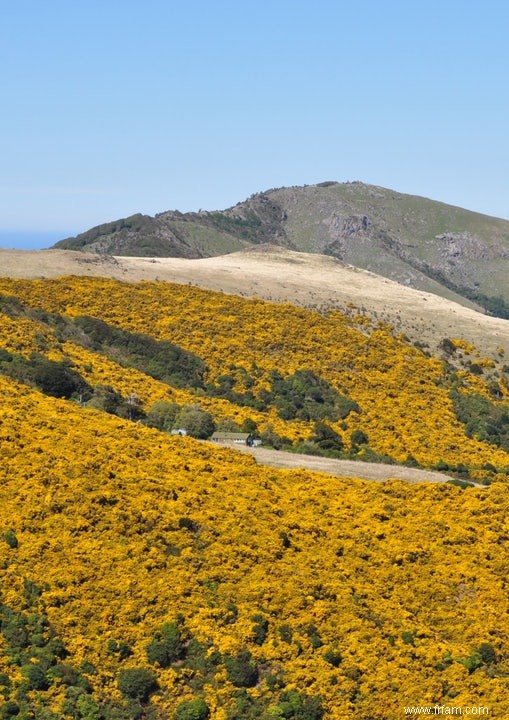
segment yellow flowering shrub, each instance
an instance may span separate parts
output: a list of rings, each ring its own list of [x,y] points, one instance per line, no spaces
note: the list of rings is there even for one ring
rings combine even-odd
[[[324,315],[303,308],[232,296],[188,286],[146,282],[131,284],[91,278],[65,278],[53,280],[0,280],[0,291],[14,295],[28,306],[70,317],[88,314],[131,332],[146,333],[159,340],[167,340],[200,357],[207,366],[206,382],[215,383],[226,373],[232,376],[236,393],[244,392],[249,377],[255,397],[270,387],[271,373],[276,371],[287,377],[300,370],[313,371],[339,393],[347,396],[359,406],[361,412],[351,412],[346,420],[332,424],[348,450],[352,432],[359,430],[366,434],[371,450],[400,462],[410,457],[427,468],[441,462],[449,466],[465,465],[480,473],[485,465],[501,468],[509,467],[509,454],[500,448],[466,435],[464,426],[456,417],[443,362],[426,356],[401,338],[395,338],[386,327],[359,327],[336,309]],[[59,348],[82,368],[85,364],[94,367],[88,376],[91,381],[111,384],[122,392],[135,391],[147,404],[162,398],[202,405],[217,418],[234,418],[238,423],[250,417],[264,430],[269,423],[275,432],[294,441],[309,438],[313,432],[312,423],[296,420],[284,421],[272,406],[263,412],[222,399],[187,390],[170,390],[138,372],[122,368],[111,359],[69,343]],[[483,378],[463,370],[456,373],[463,385],[461,392],[473,392],[490,397],[488,386]],[[492,401],[507,405],[508,390],[506,384],[499,382],[501,398]],[[456,347],[465,347],[460,339],[453,339]]]
[[[38,392],[0,376],[0,569],[0,693],[26,717],[135,717],[173,718],[180,704],[205,702],[212,720],[240,717],[287,717],[299,703],[304,717],[338,720],[354,717],[396,719],[407,705],[489,706],[491,717],[509,717],[507,645],[509,600],[506,589],[509,487],[499,482],[488,488],[463,490],[449,485],[411,485],[401,481],[372,483],[301,471],[259,467],[251,456],[167,434]]]

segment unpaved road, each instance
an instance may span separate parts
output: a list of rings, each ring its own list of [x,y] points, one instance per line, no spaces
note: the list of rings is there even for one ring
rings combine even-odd
[[[411,483],[444,483],[451,479],[450,476],[437,472],[400,466],[320,457],[258,447],[231,444],[229,447],[252,454],[255,458],[258,464],[266,465],[278,468],[295,468],[321,472],[340,477],[350,477],[381,482],[391,479],[399,479]]]

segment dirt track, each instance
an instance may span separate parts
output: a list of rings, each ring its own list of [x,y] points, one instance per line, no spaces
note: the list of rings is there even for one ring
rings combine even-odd
[[[228,447],[252,454],[256,460],[260,464],[278,468],[296,468],[325,473],[339,477],[350,477],[381,482],[391,479],[399,479],[411,483],[444,483],[451,479],[448,475],[437,472],[394,465],[335,459],[299,454],[260,447],[250,447],[232,444]]]

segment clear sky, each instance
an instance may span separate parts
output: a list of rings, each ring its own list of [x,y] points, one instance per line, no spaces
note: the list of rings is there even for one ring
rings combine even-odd
[[[0,25],[1,112],[0,117],[0,246],[41,246],[94,225],[138,212],[152,214],[166,210],[222,209],[270,187],[309,184],[327,180],[358,180],[428,197],[509,219],[509,42],[509,2],[502,0],[157,0],[5,0]]]

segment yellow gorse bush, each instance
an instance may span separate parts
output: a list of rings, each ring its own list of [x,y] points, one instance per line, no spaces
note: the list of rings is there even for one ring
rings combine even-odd
[[[489,706],[491,717],[509,717],[507,648],[508,632],[507,561],[509,486],[500,481],[487,488],[460,489],[449,485],[412,485],[394,480],[382,484],[258,466],[250,456],[180,438],[71,402],[47,396],[0,374],[0,700],[11,714],[48,720],[148,717],[160,719],[198,716],[200,697],[205,701],[211,720],[241,718],[397,718],[409,705]],[[107,280],[68,278],[58,280],[0,281],[0,292],[16,297],[34,313],[0,314],[0,348],[27,358],[35,351],[54,361],[68,360],[90,385],[110,385],[125,397],[135,392],[146,409],[159,399],[202,406],[216,417],[242,422],[249,418],[295,441],[311,436],[313,423],[282,419],[273,407],[264,412],[195,390],[173,387],[59,335],[44,319],[44,312],[93,316],[117,327],[170,341],[204,359],[209,383],[231,372],[237,392],[245,392],[249,375],[255,395],[269,388],[274,369],[283,375],[310,369],[361,408],[333,426],[348,447],[352,430],[365,431],[372,449],[401,461],[410,455],[426,466],[442,460],[452,464],[509,466],[505,451],[469,437],[455,415],[441,360],[429,358],[384,328],[371,328],[366,320],[354,325],[336,310],[325,316],[309,310],[163,283],[126,284]],[[461,392],[490,396],[484,378],[463,371],[457,374]],[[185,648],[168,663],[161,654],[164,629]],[[135,684],[141,679],[157,682],[146,695]],[[237,677],[256,667],[257,677],[240,685]]]
[[[274,470],[257,466],[252,457],[178,438],[38,393],[0,377],[0,449],[0,526],[16,535],[17,547],[0,540],[1,605],[19,613],[43,613],[67,648],[66,664],[84,668],[95,702],[123,702],[117,685],[121,669],[148,667],[147,646],[162,624],[181,616],[187,634],[225,656],[247,647],[262,670],[258,685],[245,692],[269,708],[278,708],[277,693],[266,678],[275,673],[284,677],[286,692],[293,688],[321,698],[326,718],[369,717],[392,718],[400,716],[403,705],[444,703],[489,705],[493,717],[507,717],[509,710],[506,682],[509,606],[506,585],[509,491],[505,484],[465,491],[446,485],[413,486],[399,481],[376,484],[299,471]],[[158,718],[172,717],[179,703],[194,698],[192,675],[179,663],[168,668],[153,666],[160,688],[152,703]],[[222,668],[202,690],[214,720],[227,717],[239,694]],[[67,689],[63,682],[31,694],[64,719]],[[497,661],[469,671],[467,661],[484,642],[493,649]],[[0,647],[0,670],[16,688],[21,669],[9,659],[4,639]],[[124,658],[110,652],[111,641],[127,643],[132,654]],[[266,638],[257,644],[255,614],[267,621]],[[30,583],[43,590],[30,600],[26,590]]]
[[[487,463],[497,467],[509,467],[509,455],[504,451],[466,436],[464,426],[456,418],[447,387],[443,383],[444,366],[440,360],[427,357],[416,348],[391,335],[388,329],[355,328],[338,310],[325,315],[289,305],[241,298],[187,286],[147,282],[128,284],[111,280],[68,278],[54,280],[1,280],[0,291],[14,295],[29,306],[70,316],[91,315],[120,328],[168,340],[201,357],[208,367],[208,380],[213,382],[229,371],[236,377],[236,390],[242,392],[245,388],[241,367],[252,376],[254,393],[268,387],[270,372],[276,369],[286,376],[302,368],[314,371],[340,393],[348,394],[360,407],[361,413],[350,413],[346,425],[337,422],[334,426],[348,448],[351,431],[362,430],[367,434],[370,446],[381,455],[388,455],[400,462],[411,456],[424,466],[430,466],[441,460],[451,465],[464,464],[478,469]],[[269,423],[277,433],[295,441],[312,435],[312,426],[299,421],[284,421],[273,411],[262,413],[215,398],[197,397],[196,393],[172,390],[132,370],[127,370],[98,354],[68,343],[61,350],[74,360],[81,371],[90,365],[89,381],[112,385],[121,392],[136,392],[147,405],[161,398],[201,404],[217,418],[230,417],[240,422],[251,416],[262,429]],[[486,384],[478,377],[462,371],[457,374],[464,386],[462,391],[488,395]],[[507,386],[500,382],[500,391],[508,398]],[[26,338],[31,338],[37,333],[33,328]]]

